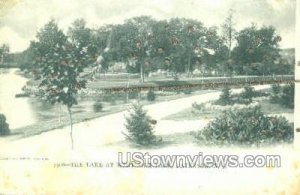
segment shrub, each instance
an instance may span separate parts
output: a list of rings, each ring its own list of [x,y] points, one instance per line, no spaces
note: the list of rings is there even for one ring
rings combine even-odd
[[[259,106],[251,107],[249,106],[248,108],[238,109],[229,109],[225,111],[218,117],[214,120],[209,123],[204,129],[196,134],[196,138],[201,141],[214,144],[240,144],[244,145],[280,142],[291,142],[293,138],[293,128],[284,117],[270,117],[264,116],[261,111]]]
[[[273,103],[278,103],[280,102],[280,98],[281,92],[282,90],[280,85],[278,84],[273,84],[271,87],[271,91],[270,102]]]
[[[192,109],[193,114],[194,113],[202,112],[206,110],[207,110],[206,105],[206,103],[201,103],[199,104],[195,102],[192,104],[193,111]]]
[[[281,101],[280,101],[283,106],[290,108],[294,108],[294,88],[295,88],[294,84],[287,84],[289,85],[285,85],[282,89]]]
[[[271,92],[270,102],[273,103],[279,104],[285,107],[290,108],[294,108],[294,88],[295,88],[294,84],[288,84],[282,87],[281,86],[277,84],[278,85],[272,85],[272,94]]]
[[[281,92],[281,86],[278,84],[274,84],[271,86],[272,94],[277,95]]]
[[[8,135],[10,133],[9,126],[6,122],[6,118],[5,115],[1,114],[0,115],[0,136]]]
[[[147,100],[150,101],[154,101],[156,98],[156,94],[151,90],[149,90],[147,94]]]
[[[183,89],[183,93],[187,95],[190,94],[192,94],[192,90],[188,89],[184,90]]]
[[[246,100],[247,102],[245,103],[251,103],[253,98],[254,96],[255,98],[255,92],[254,87],[250,86],[246,86],[245,88],[244,86],[244,90],[240,95],[240,97]]]
[[[175,74],[172,74],[173,80],[175,81],[179,81],[179,78],[177,73],[173,73]]]
[[[128,94],[129,99],[138,99],[139,95],[139,92],[135,91],[129,91]]]
[[[232,103],[231,89],[227,87],[223,89],[218,100],[217,99],[216,104],[223,105],[233,104]]]
[[[128,135],[124,133],[127,139],[139,145],[150,145],[156,143],[157,143],[157,139],[155,135],[154,134],[152,124],[153,124],[151,119],[147,114],[145,110],[143,110],[142,106],[138,104],[134,104],[129,116],[127,117],[126,118],[126,122],[125,126],[128,131]]]
[[[96,112],[101,112],[103,108],[103,106],[101,102],[95,102],[93,106],[93,107],[94,112],[98,113]]]
[[[270,93],[266,91],[254,91],[254,97],[266,97],[270,95]]]

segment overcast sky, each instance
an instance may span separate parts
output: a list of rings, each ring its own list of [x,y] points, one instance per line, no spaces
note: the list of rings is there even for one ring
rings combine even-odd
[[[181,17],[197,19],[201,21],[207,26],[220,25],[224,20],[230,8],[235,10],[234,19],[238,30],[255,23],[258,25],[273,25],[282,37],[281,47],[286,48],[290,48],[295,46],[295,0],[6,0],[6,4],[2,2],[0,10],[0,43],[7,43],[11,46],[11,51],[21,51],[27,48],[30,40],[34,39],[36,32],[39,29],[52,18],[56,20],[61,28],[65,30],[75,19],[80,18],[86,19],[90,27],[97,27],[105,24],[114,23],[120,23],[124,20],[134,16],[145,15],[149,15],[157,19],[168,19],[174,17]]]

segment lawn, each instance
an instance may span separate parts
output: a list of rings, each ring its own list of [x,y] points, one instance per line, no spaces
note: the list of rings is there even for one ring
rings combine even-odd
[[[128,110],[132,104],[138,100],[138,96],[126,100],[126,94],[119,93],[117,94],[103,94],[83,95],[79,97],[79,104],[74,106],[72,109],[73,113],[72,112],[73,124],[74,124],[93,119],[115,113],[123,111]],[[41,134],[41,133],[68,126],[70,125],[69,116],[65,107],[66,106],[61,106],[61,110],[58,105],[51,105],[45,102],[41,103],[36,96],[35,100],[31,99],[32,103],[35,107],[44,107],[42,108],[36,108],[35,113],[38,117],[38,121],[30,125],[11,130],[11,136],[7,137],[10,139],[15,139]],[[146,98],[146,93],[142,92],[139,102],[144,105],[173,100],[180,98],[188,97],[192,95],[198,95],[210,92],[213,90],[202,90],[200,91],[194,91],[193,93],[177,92],[156,92],[156,97],[155,101],[148,101]],[[93,109],[93,102],[100,102],[103,106],[102,111],[96,112]]]
[[[203,110],[195,112],[195,109],[191,106],[191,107],[186,109],[182,111],[168,116],[163,119],[168,120],[174,120],[178,121],[183,120],[197,120],[208,119],[212,119],[219,115],[221,111],[215,110]],[[270,103],[268,99],[261,98],[257,98],[256,101],[258,101],[260,106],[263,113],[267,115],[279,115],[284,113],[285,114],[292,114],[294,113],[293,109],[283,107],[283,106],[276,104],[274,104]]]

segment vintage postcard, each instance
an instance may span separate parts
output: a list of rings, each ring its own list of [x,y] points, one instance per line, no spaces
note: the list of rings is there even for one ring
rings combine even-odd
[[[85,0],[0,0],[0,194],[141,194],[146,195],[177,194],[300,194],[300,8],[300,0]]]

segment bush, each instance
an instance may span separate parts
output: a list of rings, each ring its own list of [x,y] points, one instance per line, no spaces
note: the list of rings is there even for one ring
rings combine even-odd
[[[192,94],[192,90],[188,89],[184,90],[183,89],[183,93],[187,95],[190,94]]]
[[[128,98],[131,99],[138,99],[139,96],[139,92],[135,91],[129,91],[128,94]]]
[[[284,106],[288,108],[294,108],[294,88],[295,88],[294,84],[287,84],[289,85],[285,85],[282,89],[281,102],[281,104]]]
[[[151,119],[147,114],[145,110],[143,110],[142,106],[138,104],[134,104],[129,116],[127,117],[126,118],[126,123],[125,125],[128,131],[128,135],[124,133],[127,139],[139,145],[150,145],[156,143],[157,143],[157,139],[155,135],[154,134],[152,125],[153,123]]]
[[[103,107],[102,103],[100,102],[95,102],[93,106],[93,109],[95,113],[100,112],[102,111]]]
[[[278,84],[274,84],[271,86],[272,94],[277,95],[281,92],[281,86]]]
[[[232,103],[231,89],[227,87],[223,89],[218,100],[217,99],[216,104],[223,105],[233,104]]]
[[[147,94],[147,100],[150,101],[154,101],[156,98],[156,94],[151,90],[149,90]]]
[[[201,103],[199,104],[195,102],[192,104],[192,112],[196,114],[197,113],[201,113],[206,110],[209,110],[206,108],[206,104],[208,103],[204,102],[206,103]]]
[[[240,97],[247,101],[246,103],[251,103],[253,98],[254,96],[255,98],[255,92],[254,87],[250,86],[246,86],[245,88],[244,86],[244,90],[240,95]]]
[[[10,133],[9,126],[6,122],[6,118],[5,115],[1,114],[0,115],[0,136],[8,135]]]
[[[196,134],[196,138],[201,141],[214,144],[239,144],[246,145],[267,143],[282,142],[286,142],[290,143],[293,139],[293,128],[284,117],[270,117],[264,116],[261,111],[259,106],[251,107],[249,106],[248,108],[238,109],[230,109],[225,111],[218,117],[214,120],[209,123],[204,129]]]
[[[273,103],[279,104],[285,107],[290,108],[294,108],[294,88],[295,88],[294,84],[288,84],[282,87],[281,86],[277,84],[278,85],[272,85],[272,92],[270,98],[270,102]]]
[[[271,87],[271,91],[270,102],[273,103],[279,103],[280,101],[281,92],[282,90],[280,85],[278,84],[273,84]]]

